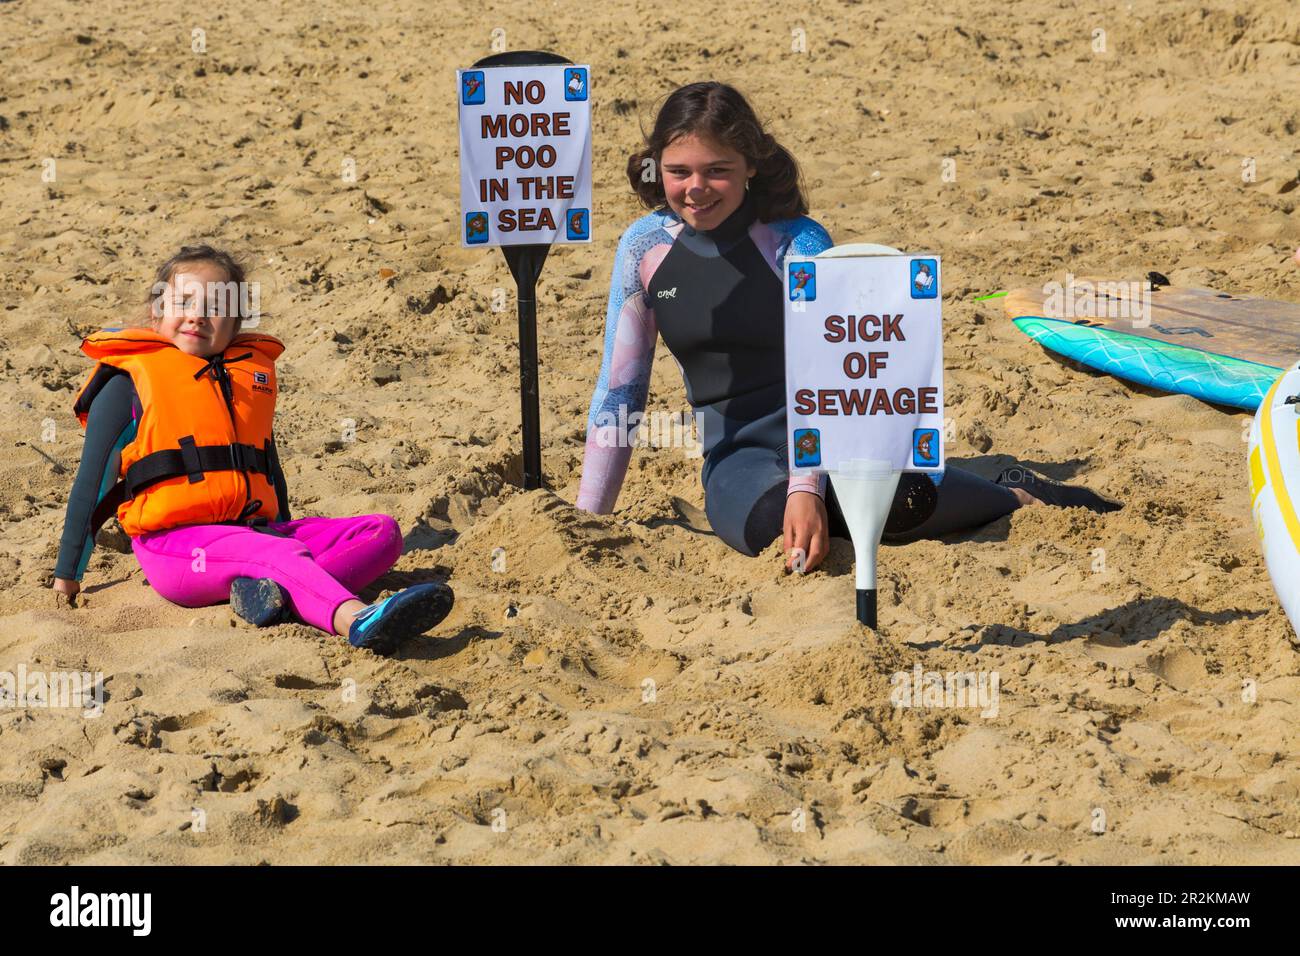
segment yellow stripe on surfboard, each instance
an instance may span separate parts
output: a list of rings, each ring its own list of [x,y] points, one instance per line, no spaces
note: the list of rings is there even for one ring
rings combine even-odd
[[[1259,446],[1251,450],[1248,457],[1252,491],[1252,506],[1265,484],[1265,479]]]
[[[1283,375],[1272,385],[1261,406],[1261,441],[1267,461],[1269,475],[1273,477],[1273,493],[1295,549],[1300,553],[1300,520],[1298,520],[1283,478],[1271,423],[1274,396],[1285,375]]]

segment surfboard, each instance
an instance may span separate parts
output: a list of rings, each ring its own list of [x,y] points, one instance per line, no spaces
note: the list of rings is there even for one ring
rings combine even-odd
[[[1017,328],[1049,350],[1093,369],[1143,385],[1253,412],[1282,371],[1300,357],[1300,305],[1200,288],[1184,288],[1131,279],[1075,278],[1066,286],[1050,282],[1040,288],[1011,290],[1004,306]]]
[[[1296,513],[1300,504],[1300,362],[1289,368],[1269,389],[1254,418],[1248,449],[1248,469],[1252,493],[1252,516],[1273,585],[1293,628],[1291,639],[1295,643],[1300,617],[1300,516]]]

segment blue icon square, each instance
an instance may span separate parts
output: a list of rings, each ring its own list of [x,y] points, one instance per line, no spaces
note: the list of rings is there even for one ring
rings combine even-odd
[[[913,467],[937,467],[940,463],[940,448],[939,433],[937,429],[929,428],[919,428],[913,430],[912,453]]]
[[[569,209],[565,215],[566,238],[572,240],[585,240],[590,238],[589,210],[585,208]]]
[[[919,259],[912,260],[910,270],[911,280],[910,289],[912,299],[933,299],[938,297],[939,285],[939,279],[937,261],[933,259]]]
[[[465,214],[465,240],[467,244],[478,244],[487,243],[489,236],[489,219],[486,212],[476,211]]]
[[[793,430],[794,463],[795,467],[819,467],[821,463],[820,431],[815,428]]]
[[[485,101],[485,93],[486,85],[484,72],[480,70],[474,71],[465,71],[461,73],[461,96],[463,105],[483,105]]]
[[[570,101],[586,101],[588,96],[587,69],[579,67],[566,68],[564,72],[564,80],[565,100]]]
[[[790,263],[788,268],[789,301],[814,301],[816,297],[816,263],[803,261]]]

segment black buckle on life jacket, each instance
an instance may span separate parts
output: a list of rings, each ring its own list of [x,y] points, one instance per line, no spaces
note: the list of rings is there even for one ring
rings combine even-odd
[[[231,462],[231,470],[240,471],[257,471],[257,465],[246,452],[254,449],[239,443],[234,443],[228,446]]]

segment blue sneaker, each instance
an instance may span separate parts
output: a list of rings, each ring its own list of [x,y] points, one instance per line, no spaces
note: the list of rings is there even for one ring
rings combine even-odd
[[[452,608],[454,601],[453,593],[447,585],[435,582],[411,586],[369,606],[357,614],[350,626],[348,640],[352,646],[369,649],[378,654],[384,655],[392,653],[402,641],[425,633],[445,618]]]

